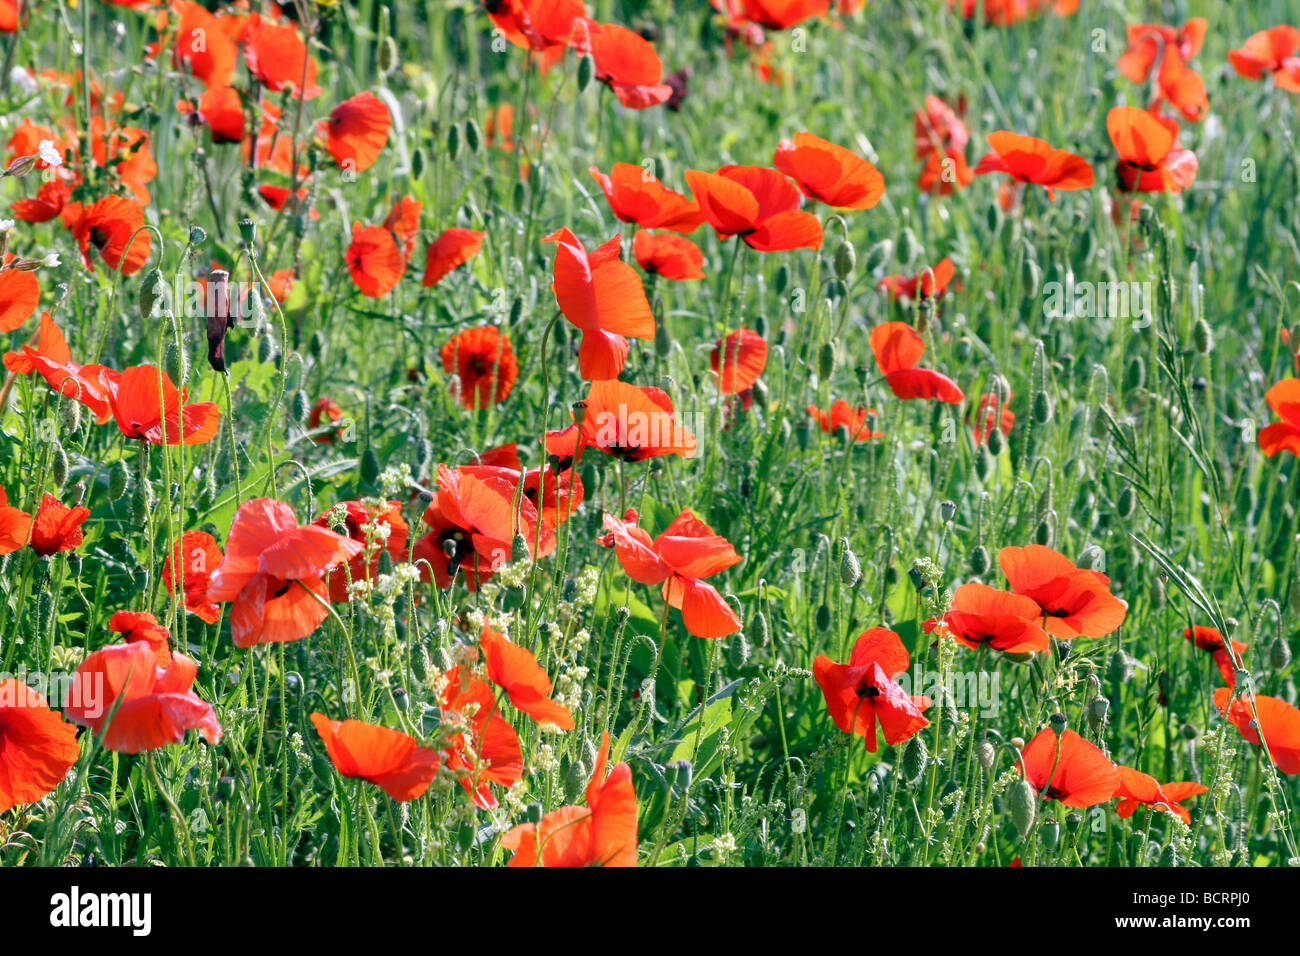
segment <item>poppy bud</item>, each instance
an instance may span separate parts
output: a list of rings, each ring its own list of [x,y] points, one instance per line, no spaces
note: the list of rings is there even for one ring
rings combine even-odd
[[[1136,493],[1131,485],[1125,485],[1118,498],[1117,505],[1117,511],[1120,518],[1127,519],[1133,515],[1136,507]]]
[[[680,797],[689,791],[693,778],[693,765],[691,761],[683,759],[669,762],[664,768],[665,773],[674,793]]]
[[[245,217],[239,220],[238,225],[238,229],[243,242],[250,245],[256,240],[257,230],[256,224],[251,218]]]
[[[1109,709],[1109,699],[1099,696],[1092,699],[1088,711],[1087,717],[1089,728],[1095,733],[1099,732],[1105,725]]]
[[[893,241],[886,238],[878,241],[869,248],[865,263],[865,267],[868,272],[873,272],[884,266],[893,255]]]
[[[996,756],[996,749],[993,744],[986,740],[979,742],[975,749],[975,756],[979,764],[984,770],[988,770],[992,768],[994,764]]]
[[[1174,843],[1171,842],[1164,847],[1161,852],[1159,858],[1159,867],[1176,867],[1180,865],[1180,861],[1177,849]]]
[[[67,453],[59,442],[53,442],[51,466],[51,475],[56,485],[61,488],[66,482],[68,477],[69,465]]]
[[[907,739],[903,747],[900,762],[901,781],[907,785],[915,785],[920,779],[924,772],[927,765],[928,757],[927,749],[922,735],[918,733]]]
[[[1044,391],[1039,391],[1034,396],[1032,411],[1034,419],[1039,425],[1044,425],[1050,422],[1053,416],[1053,404],[1049,395]]]
[[[671,353],[673,340],[667,328],[664,324],[660,323],[656,326],[654,338],[654,348],[656,355],[660,358],[667,358]]]
[[[728,659],[731,666],[736,669],[740,669],[748,662],[751,652],[750,646],[743,632],[738,632],[731,640],[728,650]]]
[[[151,518],[155,500],[152,488],[148,480],[136,482],[132,498],[132,519],[142,526]]]
[[[900,263],[905,267],[909,267],[921,252],[921,245],[913,230],[909,227],[905,227],[900,237],[898,252]]]
[[[292,414],[295,420],[305,420],[309,416],[311,407],[311,401],[309,396],[306,391],[300,389],[294,393],[291,403]]]
[[[109,469],[109,496],[112,501],[120,500],[126,491],[130,476],[129,467],[125,459],[118,459]]]
[[[1166,588],[1164,575],[1160,574],[1152,581],[1151,592],[1149,600],[1152,607],[1157,610],[1163,608],[1166,602]]]
[[[526,189],[523,181],[517,181],[514,185],[512,191],[512,199],[515,209],[521,209],[524,207],[526,198]]]
[[[146,274],[142,283],[139,302],[141,318],[147,320],[153,318],[155,309],[159,303],[163,303],[163,310],[167,308],[166,301],[168,290],[167,285],[162,273],[158,268],[150,269]]]
[[[1035,539],[1036,543],[1051,548],[1054,537],[1054,525],[1056,512],[1050,509],[1045,512],[1043,517],[1037,525],[1035,533]]]
[[[834,260],[835,274],[841,280],[846,280],[852,273],[856,264],[856,253],[853,245],[850,241],[846,240],[840,244],[835,253]]]
[[[765,611],[760,610],[755,615],[752,621],[752,626],[756,645],[761,648],[767,646],[770,641],[770,624],[767,615]]]
[[[511,561],[523,561],[528,559],[529,555],[529,551],[527,541],[522,533],[516,533],[512,539],[511,556]]]
[[[1269,662],[1271,667],[1277,671],[1283,670],[1290,664],[1292,657],[1291,651],[1288,644],[1279,637],[1271,645],[1269,649]]]
[[[583,792],[590,775],[590,770],[584,766],[580,759],[570,759],[563,775],[563,785],[565,800],[569,802],[576,801]]]
[[[788,266],[783,262],[777,269],[773,281],[773,291],[779,295],[783,294],[788,285],[790,276]]]
[[[397,67],[399,60],[398,45],[392,36],[385,36],[379,46],[377,58],[379,71],[383,76],[390,73]]]
[[[984,575],[990,569],[991,559],[988,549],[982,545],[978,545],[970,552],[969,561],[969,566],[972,574],[979,576]]]
[[[258,361],[265,364],[273,361],[277,353],[277,349],[275,341],[272,335],[268,333],[258,338]]]
[[[993,428],[987,432],[986,441],[987,450],[993,459],[1000,456],[1006,447],[1006,440],[1004,434],[1000,428]]]
[[[580,60],[577,71],[577,89],[579,93],[584,92],[590,84],[594,76],[595,66],[593,56],[589,53],[585,53]]]
[[[379,459],[372,446],[367,445],[363,452],[359,467],[360,480],[367,486],[373,486],[376,482],[381,470]]]
[[[189,367],[188,356],[183,350],[179,349],[176,342],[170,340],[165,343],[163,359],[163,371],[178,385],[183,385],[188,377]]]
[[[824,633],[830,629],[831,623],[831,612],[829,606],[824,602],[818,606],[815,615],[815,622],[818,630]]]
[[[1031,784],[1026,780],[1022,779],[1013,784],[1008,793],[1006,804],[1009,811],[1014,825],[1022,838],[1026,837],[1032,827],[1035,820],[1037,807],[1037,796]]]
[[[1214,340],[1212,328],[1204,318],[1197,320],[1194,327],[1193,334],[1194,345],[1198,353],[1202,355],[1207,355],[1213,350]]]
[[[481,137],[480,131],[478,125],[473,118],[465,120],[465,140],[471,152],[477,153],[480,147]]]
[[[862,575],[860,563],[856,555],[850,546],[847,538],[842,538],[841,543],[840,578],[841,582],[845,587],[852,588],[856,586],[860,580]]]
[[[1146,377],[1146,369],[1144,359],[1139,355],[1135,355],[1129,362],[1126,368],[1125,379],[1125,387],[1132,390],[1144,388]]]
[[[1183,739],[1190,741],[1196,740],[1200,733],[1195,726],[1189,723],[1184,723],[1180,729],[1180,733]]]
[[[834,371],[835,365],[835,351],[833,343],[827,342],[820,347],[818,358],[818,372],[820,381],[829,381]]]
[[[805,418],[799,420],[794,428],[794,433],[798,447],[802,450],[807,450],[809,446],[811,437],[811,428],[809,420]]]
[[[445,143],[445,149],[449,159],[454,160],[457,158],[460,148],[460,127],[453,123],[448,128]]]
[[[1235,501],[1237,517],[1245,523],[1249,524],[1253,523],[1253,518],[1257,504],[1257,492],[1253,485],[1243,482],[1239,486]]]
[[[1099,570],[1103,568],[1105,557],[1104,553],[1100,547],[1096,545],[1090,545],[1084,549],[1075,562],[1076,566],[1085,570]]]
[[[417,180],[421,179],[424,173],[426,161],[424,151],[422,147],[417,147],[412,151],[411,158],[411,173],[412,179]]]
[[[1042,274],[1042,269],[1036,261],[1027,258],[1023,263],[1022,276],[1027,298],[1037,298],[1039,291]]]
[[[1110,656],[1107,666],[1106,677],[1112,684],[1117,685],[1125,683],[1132,678],[1135,671],[1133,659],[1121,649],[1116,649]]]
[[[75,433],[81,425],[80,404],[73,400],[66,400],[61,403],[60,414],[62,427],[65,433],[70,434]]]
[[[770,404],[770,394],[766,385],[762,379],[758,379],[751,387],[751,391],[754,402],[760,409],[767,410]]]

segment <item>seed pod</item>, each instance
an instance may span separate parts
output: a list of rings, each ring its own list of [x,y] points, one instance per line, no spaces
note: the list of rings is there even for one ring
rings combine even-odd
[[[109,498],[113,501],[120,500],[126,492],[130,476],[129,466],[124,459],[118,459],[109,469]]]
[[[309,340],[308,347],[309,354],[317,361],[321,361],[325,355],[327,348],[327,343],[323,331],[318,329],[314,332]]]
[[[1055,511],[1050,509],[1044,513],[1043,519],[1038,524],[1035,533],[1035,541],[1039,544],[1048,547],[1052,546],[1054,535],[1054,527]]]
[[[1026,259],[1023,266],[1022,275],[1027,298],[1037,298],[1041,282],[1042,270],[1038,263],[1031,259]]]
[[[582,793],[587,784],[591,770],[583,765],[582,761],[574,759],[569,761],[563,777],[563,785],[566,802],[576,801]]]
[[[1134,659],[1121,649],[1116,649],[1109,657],[1106,673],[1107,680],[1113,685],[1122,685],[1131,679],[1135,672]]]
[[[1059,823],[1054,819],[1049,818],[1042,823],[1039,830],[1040,840],[1044,848],[1050,851],[1054,849],[1059,844],[1060,830]]]
[[[856,555],[850,546],[847,538],[842,538],[841,543],[840,580],[845,587],[851,588],[856,587],[862,576],[861,565]]]
[[[957,510],[957,504],[951,500],[945,500],[940,502],[940,516],[942,521],[946,524],[950,523],[954,520]]]
[[[516,533],[512,539],[511,552],[511,561],[525,561],[529,556],[528,542],[522,533]]]
[[[396,68],[399,62],[398,46],[392,35],[384,37],[379,46],[377,59],[380,74],[386,76]]]
[[[141,318],[147,321],[154,318],[156,307],[165,312],[168,307],[168,287],[161,271],[156,267],[147,272],[141,285],[139,304]]]
[[[1100,696],[1092,699],[1088,711],[1087,717],[1089,728],[1095,733],[1099,732],[1105,725],[1109,709],[1109,699]]]
[[[81,423],[80,404],[74,400],[63,400],[60,406],[61,427],[65,435],[71,435],[79,429]]]
[[[969,561],[969,566],[972,573],[977,576],[981,576],[987,573],[991,565],[991,559],[988,549],[982,545],[978,545],[970,552]]]
[[[921,734],[915,734],[906,741],[903,748],[900,763],[900,780],[908,786],[915,785],[921,778],[926,768],[928,760],[928,754],[926,744]]]
[[[1212,328],[1204,318],[1198,319],[1194,327],[1193,336],[1194,344],[1198,354],[1207,355],[1212,351],[1214,343],[1214,337]]]
[[[1166,586],[1164,577],[1158,574],[1151,583],[1151,593],[1149,601],[1152,608],[1158,610],[1164,607],[1166,603]]]
[[[989,454],[994,458],[1000,456],[1006,447],[1006,439],[1004,434],[999,427],[988,430],[986,442],[986,447]]]
[[[1027,836],[1035,821],[1037,806],[1037,795],[1029,782],[1022,779],[1013,784],[1008,792],[1006,803],[1014,825],[1022,838]]]
[[[1068,723],[1066,715],[1060,712],[1056,712],[1049,716],[1049,725],[1058,737],[1067,729]]]
[[[1180,859],[1175,845],[1171,842],[1162,849],[1159,858],[1159,867],[1177,867],[1181,865]]]
[[[302,421],[307,419],[310,413],[311,403],[310,397],[306,391],[300,389],[294,393],[291,403],[291,411],[294,419],[298,421]]]

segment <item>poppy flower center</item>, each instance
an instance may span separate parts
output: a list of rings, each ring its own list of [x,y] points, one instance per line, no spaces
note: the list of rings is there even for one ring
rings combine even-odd
[[[101,226],[95,226],[90,229],[89,236],[90,240],[96,247],[101,248],[107,243],[111,235],[110,232]]]
[[[873,685],[862,681],[856,688],[856,694],[859,699],[872,700],[879,696],[881,693],[880,689]]]

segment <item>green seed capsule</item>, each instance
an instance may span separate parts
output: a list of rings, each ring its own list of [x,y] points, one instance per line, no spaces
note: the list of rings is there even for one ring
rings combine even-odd
[[[987,450],[991,456],[995,458],[1001,455],[1006,447],[1006,438],[1000,428],[995,428],[988,431],[987,438]]]
[[[970,553],[968,562],[972,575],[981,576],[988,572],[991,565],[990,553],[986,547],[982,545],[977,545]]]
[[[61,403],[60,410],[61,426],[65,434],[70,435],[74,433],[79,429],[81,421],[80,404],[74,400],[65,400]]]
[[[1035,542],[1046,547],[1051,547],[1054,536],[1054,523],[1055,511],[1049,511],[1037,525],[1035,533]]]
[[[1098,734],[1105,725],[1109,709],[1109,700],[1104,697],[1096,697],[1091,701],[1087,714],[1089,729]]]
[[[1120,494],[1117,503],[1117,509],[1119,516],[1123,519],[1130,519],[1136,510],[1137,499],[1136,493],[1131,485],[1125,485]]]
[[[1144,360],[1141,355],[1135,355],[1127,365],[1125,376],[1125,387],[1131,390],[1141,389],[1145,386],[1146,376],[1146,368]]]
[[[136,484],[132,498],[132,516],[134,521],[142,527],[151,515],[155,501],[151,484],[145,480]]]
[[[528,542],[522,533],[516,533],[512,539],[511,554],[511,560],[516,562],[527,560],[529,556]]]
[[[1022,838],[1027,836],[1035,821],[1037,806],[1037,795],[1029,782],[1022,779],[1011,786],[1007,794],[1006,805],[1010,813],[1014,825]]]
[[[784,293],[789,283],[790,274],[788,266],[783,263],[777,269],[773,281],[773,289],[776,294],[780,295]]]
[[[380,75],[386,75],[392,72],[397,66],[399,62],[398,46],[393,36],[385,36],[379,46],[377,59]]]
[[[840,576],[841,582],[845,587],[852,588],[856,586],[860,580],[862,575],[861,566],[857,556],[849,545],[847,538],[843,538],[841,542]]]
[[[587,784],[590,773],[589,769],[583,765],[582,760],[571,760],[564,773],[563,780],[565,799],[568,802],[576,801],[583,792]]]

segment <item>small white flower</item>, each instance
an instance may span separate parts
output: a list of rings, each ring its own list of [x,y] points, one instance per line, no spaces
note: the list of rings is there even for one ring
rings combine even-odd
[[[0,219],[0,233],[6,233],[13,229],[15,221],[11,219]]]
[[[39,155],[41,159],[51,167],[57,167],[63,165],[63,155],[56,149],[53,140],[41,140],[39,144]]]
[[[60,266],[60,259],[58,254],[54,252],[50,252],[45,255],[42,260],[42,265],[47,268],[54,268]]]

